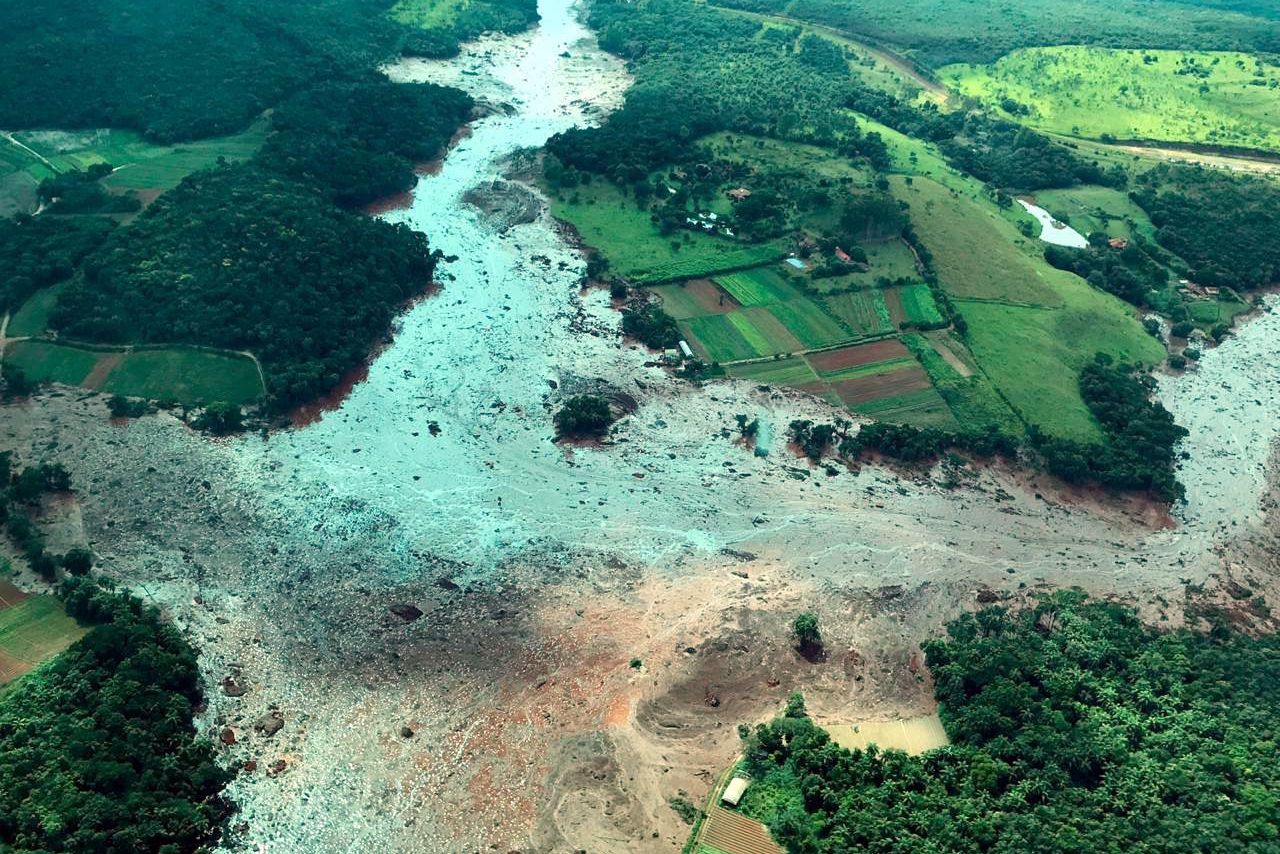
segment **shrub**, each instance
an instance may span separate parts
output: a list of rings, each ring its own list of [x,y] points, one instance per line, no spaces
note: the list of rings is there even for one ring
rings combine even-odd
[[[584,394],[571,397],[555,415],[554,421],[557,434],[562,437],[596,436],[605,434],[614,420],[608,401],[600,395]]]

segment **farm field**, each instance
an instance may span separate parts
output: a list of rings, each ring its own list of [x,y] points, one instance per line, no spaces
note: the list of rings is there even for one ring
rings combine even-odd
[[[85,634],[86,630],[65,612],[61,604],[55,597],[46,595],[31,595],[19,590],[7,581],[0,579],[0,694],[6,685],[68,647]]]
[[[550,193],[552,215],[575,228],[585,244],[599,251],[610,260],[612,270],[640,284],[653,284],[708,275],[716,272],[744,268],[780,259],[787,253],[781,241],[751,244],[693,231],[683,231],[670,235],[662,235],[646,210],[639,209],[633,201],[608,182],[597,181],[560,194]]]
[[[951,744],[937,713],[916,718],[882,721],[864,721],[854,724],[829,724],[824,726],[836,744],[851,750],[864,750],[873,743],[883,750],[900,750],[912,755],[918,755],[933,749]]]
[[[700,854],[784,854],[784,850],[773,841],[767,828],[761,823],[742,814],[717,805],[710,808],[699,833],[696,851]]]
[[[181,347],[144,350],[92,349],[44,340],[23,340],[9,344],[4,358],[19,367],[33,380],[77,386],[108,393],[188,404],[212,402],[251,403],[262,396],[263,390],[258,370],[252,359],[243,355]]]
[[[886,292],[876,288],[831,295],[823,298],[823,302],[831,313],[840,319],[856,336],[869,336],[889,333],[895,328],[891,311],[886,296]]]
[[[960,94],[977,99],[1012,118],[1046,131],[1082,137],[1200,143],[1280,152],[1280,68],[1247,53],[1158,50],[1120,50],[1078,46],[1029,48],[1013,52],[990,65],[953,65],[940,70],[941,77]]]

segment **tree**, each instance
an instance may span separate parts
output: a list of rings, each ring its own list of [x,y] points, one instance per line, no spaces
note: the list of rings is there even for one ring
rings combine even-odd
[[[93,563],[93,556],[91,551],[82,547],[77,547],[69,550],[62,558],[62,565],[65,570],[72,575],[79,576],[85,575],[91,570]]]
[[[555,415],[554,422],[558,436],[562,438],[571,437],[598,436],[603,435],[614,420],[608,401],[604,397],[594,394],[581,394],[570,398]]]
[[[821,649],[823,643],[817,617],[813,612],[803,612],[796,617],[793,623],[793,633],[802,651]]]
[[[211,404],[196,418],[192,425],[198,429],[219,436],[229,435],[243,430],[243,413],[239,405],[221,402]]]

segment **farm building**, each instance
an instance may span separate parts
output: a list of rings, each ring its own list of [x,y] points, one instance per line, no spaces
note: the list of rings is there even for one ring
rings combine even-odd
[[[748,189],[743,187],[739,187],[727,191],[726,196],[733,201],[741,201],[750,197],[753,193]]]
[[[1108,243],[1111,248],[1118,250],[1122,250],[1128,247],[1128,239],[1121,237],[1117,237],[1109,239]]]
[[[835,247],[834,254],[837,259],[844,263],[851,263],[852,259],[850,255],[840,247]]]
[[[694,358],[694,354],[690,346],[687,341],[682,339],[678,343],[678,347],[682,356],[686,359],[690,359]]]
[[[740,775],[735,775],[726,787],[721,796],[721,801],[731,806],[737,806],[746,790],[750,781],[747,777]]]

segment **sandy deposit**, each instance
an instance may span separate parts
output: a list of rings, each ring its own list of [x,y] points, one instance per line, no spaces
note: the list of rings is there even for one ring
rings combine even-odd
[[[674,850],[687,829],[666,801],[676,795],[698,802],[738,747],[736,724],[769,716],[796,689],[826,718],[906,717],[931,711],[927,678],[910,667],[920,641],[978,602],[1066,583],[1136,600],[1151,619],[1177,621],[1185,581],[1219,591],[1228,577],[1268,592],[1275,576],[1274,501],[1262,476],[1275,428],[1274,316],[1260,318],[1162,393],[1181,421],[1199,425],[1187,466],[1189,501],[1177,529],[1152,529],[1139,507],[1066,492],[998,467],[900,475],[875,466],[829,478],[786,452],[782,429],[793,417],[831,418],[832,409],[801,396],[730,382],[695,390],[644,364],[650,356],[621,340],[606,294],[579,290],[582,262],[547,218],[498,224],[463,198],[498,177],[509,154],[618,105],[627,78],[558,1],[543,4],[543,26],[527,35],[482,40],[451,63],[409,62],[388,71],[397,78],[453,82],[504,108],[477,122],[403,209],[385,215],[425,230],[453,262],[440,293],[416,305],[342,406],[301,430],[211,443],[164,414],[113,427],[98,397],[57,392],[4,412],[0,443],[31,458],[63,460],[81,488],[83,528],[109,571],[169,608],[200,649],[211,702],[200,723],[244,772],[230,790],[242,809],[227,849],[282,852]],[[602,447],[567,449],[551,443],[550,413],[566,393],[602,384],[636,399],[638,408]],[[803,607],[819,612],[831,654],[819,664],[801,660],[786,638],[789,619]],[[739,412],[776,427],[769,457],[756,457],[729,433]],[[1201,446],[1237,453],[1228,467]]]

